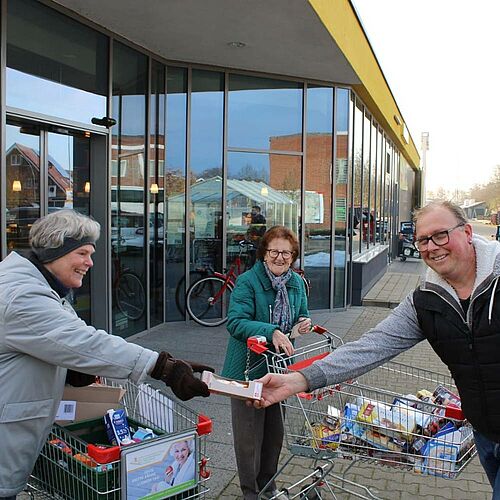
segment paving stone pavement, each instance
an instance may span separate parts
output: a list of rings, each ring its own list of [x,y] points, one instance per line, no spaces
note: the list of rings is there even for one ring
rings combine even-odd
[[[414,473],[364,462],[334,459],[332,473],[342,475],[350,465],[345,478],[367,487],[381,499],[403,500],[413,498],[461,500],[485,500],[491,498],[491,488],[476,457],[457,479],[448,480],[431,476],[422,476]],[[421,261],[410,259],[405,262],[396,261],[389,266],[388,271],[376,285],[372,294],[367,295],[370,304],[332,313],[312,312],[312,318],[315,323],[320,324],[346,341],[354,340],[387,316],[391,308],[403,298],[405,293],[415,287],[424,268]],[[241,498],[236,469],[231,430],[229,399],[221,396],[213,395],[209,398],[197,398],[186,403],[191,409],[209,416],[213,422],[213,432],[207,437],[206,450],[212,475],[207,484],[210,489],[205,498],[227,500]],[[205,328],[191,322],[167,323],[129,339],[150,349],[170,351],[180,358],[202,361],[212,365],[219,373],[222,367],[227,340],[225,327]],[[286,487],[304,479],[314,472],[314,464],[310,459],[291,455],[285,446],[281,461],[283,465],[291,457],[278,478],[278,487]],[[425,341],[398,357],[399,362],[447,375],[447,370]],[[323,498],[328,499],[350,500],[355,495],[335,490],[336,497],[331,493],[323,491]],[[379,378],[374,386],[379,387],[392,383],[407,383],[408,378],[394,376],[391,380]],[[18,495],[18,500],[28,500],[28,495]],[[403,385],[400,392],[412,392]],[[157,381],[150,380],[152,385],[162,387]],[[350,486],[351,490],[361,492],[358,487]],[[382,294],[386,294],[383,300],[378,300]]]

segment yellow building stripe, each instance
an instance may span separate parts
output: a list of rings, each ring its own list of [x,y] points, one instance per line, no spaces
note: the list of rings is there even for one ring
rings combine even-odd
[[[410,165],[417,169],[421,160],[410,134],[408,144],[403,138],[404,121],[376,58],[350,1],[346,0],[309,0],[309,2],[341,51],[356,73],[362,84],[351,86],[367,106],[369,110],[395,143]],[[398,117],[399,125],[395,120],[394,116]]]

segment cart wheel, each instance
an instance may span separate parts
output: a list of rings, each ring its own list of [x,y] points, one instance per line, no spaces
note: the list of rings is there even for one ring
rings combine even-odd
[[[400,257],[400,261],[404,262],[407,259],[406,256],[402,255]]]
[[[302,500],[321,500],[321,497],[318,492],[316,488],[312,484],[308,486],[307,485],[302,488],[300,494],[299,498]]]

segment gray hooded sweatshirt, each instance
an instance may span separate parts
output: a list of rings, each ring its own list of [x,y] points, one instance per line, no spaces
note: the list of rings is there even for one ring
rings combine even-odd
[[[87,325],[77,315],[70,305],[53,290],[38,269],[28,260],[13,252],[0,263],[0,436],[0,498],[16,495],[24,488],[39,453],[47,437],[55,417],[63,392],[67,369],[72,369],[85,373],[141,382],[155,365],[159,354]]]
[[[311,390],[338,383],[357,377],[377,367],[425,339],[424,335],[419,325],[416,310],[413,303],[413,293],[412,291],[390,315],[356,341],[350,342],[340,347],[325,358],[300,371],[305,377]],[[475,235],[472,240],[476,253],[476,278],[470,300],[474,300],[474,292],[491,274],[499,287],[500,277],[500,245],[494,241],[489,241],[482,237]],[[421,289],[432,288],[435,292],[441,290],[444,295],[449,294],[459,305],[459,299],[454,289],[432,269],[428,268],[425,279],[421,286]],[[469,323],[473,320],[468,316]],[[491,315],[493,303],[490,308]]]

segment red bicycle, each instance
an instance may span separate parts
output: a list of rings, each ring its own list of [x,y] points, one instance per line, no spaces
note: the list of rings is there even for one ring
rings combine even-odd
[[[203,326],[213,327],[223,325],[227,320],[227,313],[230,297],[235,285],[235,281],[238,275],[246,269],[243,268],[242,253],[255,250],[253,243],[246,240],[239,241],[240,250],[237,257],[227,273],[220,273],[215,271],[210,275],[202,278],[191,285],[188,290],[186,296],[186,308],[190,316],[194,321]],[[310,286],[309,282],[301,269],[294,269],[303,279],[307,295],[309,295]]]

